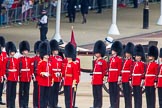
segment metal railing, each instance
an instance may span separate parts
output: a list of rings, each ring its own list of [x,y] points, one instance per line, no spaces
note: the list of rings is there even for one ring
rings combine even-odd
[[[32,21],[39,19],[41,10],[44,8],[46,8],[48,12],[48,16],[51,17],[55,17],[56,13],[56,5],[53,5],[52,2],[46,2],[42,4],[37,4],[30,7],[31,8],[24,12],[23,11],[24,7],[22,6],[23,7],[18,7],[13,9],[9,8],[11,9],[2,9],[2,11],[0,15],[0,26],[7,25],[14,23],[16,23],[21,24],[25,22]],[[112,6],[112,4],[113,0],[103,0],[102,4],[103,8],[111,8]],[[62,0],[62,10],[61,8],[62,13],[68,12],[67,11],[67,3],[66,1],[68,0]],[[91,9],[96,9],[97,7],[97,0],[90,0],[90,6],[93,8]],[[133,0],[118,0],[119,5],[120,3],[124,3],[128,5],[132,4]],[[76,9],[79,10],[79,8]],[[138,0],[141,1],[143,0]]]

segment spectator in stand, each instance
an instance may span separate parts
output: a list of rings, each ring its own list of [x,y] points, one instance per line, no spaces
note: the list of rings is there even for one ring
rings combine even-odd
[[[15,15],[17,19],[17,12],[16,11],[19,4],[19,0],[14,0],[13,5],[12,3],[11,9],[9,13],[10,17],[9,15],[9,21],[10,23],[13,19],[14,17],[15,19]]]

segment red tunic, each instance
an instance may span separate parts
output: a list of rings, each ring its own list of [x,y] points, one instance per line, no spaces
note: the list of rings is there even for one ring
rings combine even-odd
[[[121,72],[122,74],[122,82],[129,82],[129,81],[131,77],[133,65],[133,60],[131,59],[126,59],[124,62],[123,68]]]
[[[4,62],[4,71],[7,77],[7,80],[10,81],[18,81],[19,73],[19,64],[18,59],[11,57],[13,58],[8,57]],[[4,77],[4,74],[3,75]]]
[[[111,57],[110,60],[108,74],[108,82],[117,82],[118,80],[119,75],[121,74],[122,64],[122,58],[121,58],[117,56],[113,57]]]
[[[81,72],[79,71],[81,71],[80,68],[80,59],[78,58],[76,58],[75,63],[77,64],[77,68],[78,72],[77,73],[78,77],[77,75],[77,83],[81,82],[80,81]]]
[[[160,71],[158,76],[158,80],[157,87],[162,87],[162,63],[160,66]]]
[[[105,60],[101,59],[97,60],[94,61],[94,66],[92,80],[92,84],[94,85],[98,85],[103,84],[103,79],[107,72],[107,62]]]
[[[3,65],[2,56],[0,54],[0,80],[1,82],[4,75],[3,70]]]
[[[52,69],[52,76],[54,80],[54,82],[60,82],[62,78],[61,75],[62,77],[62,66],[63,60],[61,56],[50,56],[50,60]],[[59,75],[57,77],[57,74],[61,74]]]
[[[147,67],[147,70],[145,76],[145,86],[154,86],[154,85],[158,71],[158,64],[155,62],[150,62]]]
[[[32,65],[31,67],[32,61],[32,59],[28,57],[20,57],[19,60],[20,76],[20,81],[23,82],[30,82],[32,77],[32,72],[33,74],[32,69]]]
[[[42,60],[42,62],[41,60],[38,64],[38,74],[39,80],[38,81],[38,85],[43,86],[45,86],[50,87],[52,84],[52,75],[51,64],[48,62]],[[42,77],[41,72],[45,72],[47,75],[48,76],[43,76]]]
[[[141,83],[141,81],[144,75],[144,62],[140,61],[141,62],[135,62],[132,75],[132,85],[135,86],[139,86]]]
[[[7,53],[3,51],[2,51],[0,55],[1,57],[2,64],[1,67],[4,67],[5,66],[4,63],[7,57]],[[5,73],[4,69],[2,69],[1,74],[4,75]]]
[[[36,80],[37,82],[39,78],[38,75],[38,64],[41,60],[40,56],[34,56],[32,59],[32,64],[31,64],[32,66],[31,70],[32,68],[32,74],[33,72],[36,78]]]
[[[63,64],[63,69],[62,73],[64,78],[64,85],[67,86],[72,86],[73,82],[73,80],[76,80],[77,82],[77,72],[78,72],[77,68],[77,64],[74,62],[67,63],[67,61],[66,63],[67,59],[63,60],[65,61]]]

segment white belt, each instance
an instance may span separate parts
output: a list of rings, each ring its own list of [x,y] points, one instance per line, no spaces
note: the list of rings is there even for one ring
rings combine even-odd
[[[120,72],[125,73],[130,73],[130,71],[128,70],[123,70]]]
[[[155,76],[157,75],[151,74],[147,74],[144,76],[149,77]]]
[[[158,75],[158,77],[162,77],[162,75]]]
[[[56,69],[54,68],[51,70],[56,71],[61,71],[61,69]]]
[[[30,69],[21,69],[21,71],[30,71]]]
[[[93,74],[102,74],[102,72],[93,72]]]
[[[132,76],[142,76],[142,74],[132,74]]]
[[[109,71],[118,71],[118,69],[116,69],[110,68]]]
[[[8,69],[9,72],[16,72],[18,70],[16,69]]]

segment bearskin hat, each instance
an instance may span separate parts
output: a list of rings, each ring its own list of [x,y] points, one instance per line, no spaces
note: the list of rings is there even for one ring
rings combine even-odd
[[[44,59],[42,58],[46,55],[50,55],[51,51],[49,43],[46,41],[44,41],[40,43],[39,47],[39,51],[41,59]]]
[[[96,42],[94,46],[94,51],[93,49],[94,55],[96,53],[100,53],[103,58],[106,52],[106,47],[103,41],[100,40]]]
[[[112,44],[111,49],[112,50],[116,52],[117,52],[117,54],[118,56],[122,56],[123,51],[123,47],[121,42],[120,41],[116,41]]]
[[[76,58],[76,48],[74,48],[74,46],[69,42],[65,47],[65,57],[72,58],[73,60],[74,62]]]
[[[13,42],[9,41],[10,42],[7,42],[5,47],[6,49],[7,54],[9,57],[10,52],[15,52],[16,53],[17,52],[15,44]]]
[[[139,44],[135,46],[134,49],[134,56],[141,56],[141,60],[143,61],[147,60],[145,58],[145,52],[143,46],[140,44]]]
[[[22,52],[26,50],[29,51],[30,51],[30,46],[28,41],[21,41],[19,45],[19,49],[21,54],[22,54]]]
[[[148,50],[148,56],[152,56],[156,58],[154,59],[157,60],[158,56],[158,48],[155,46],[150,46]]]
[[[59,46],[58,42],[54,39],[50,41],[50,45],[51,51],[59,50]]]
[[[162,58],[162,48],[160,48],[160,56],[158,57]]]
[[[2,36],[0,36],[0,43],[1,47],[5,47],[5,38]]]
[[[128,42],[124,49],[124,53],[128,53],[132,55],[133,55],[134,48],[134,44],[132,42]]]
[[[37,54],[35,53],[39,52],[39,46],[41,42],[42,41],[37,41],[36,43],[35,41],[34,48],[34,53]]]

